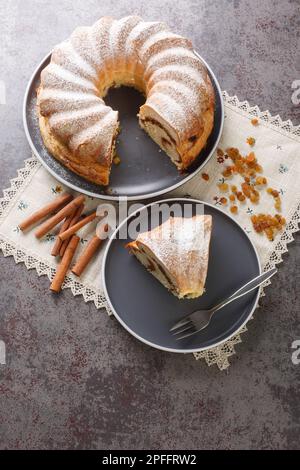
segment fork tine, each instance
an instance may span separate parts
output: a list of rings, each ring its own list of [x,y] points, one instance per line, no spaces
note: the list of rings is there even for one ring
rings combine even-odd
[[[185,325],[184,325],[183,329],[182,327],[178,328],[177,329],[177,330],[172,332],[172,334],[173,336],[183,333],[183,332],[188,330],[195,327],[194,326],[194,325],[191,321],[189,322]]]
[[[199,331],[201,330],[196,330],[191,332],[190,332],[182,336],[178,337],[178,336],[175,338],[176,340],[177,341],[191,336],[195,334]]]
[[[171,332],[179,328],[180,328],[190,322],[189,316],[186,318],[182,319],[174,325],[173,326],[169,331]]]

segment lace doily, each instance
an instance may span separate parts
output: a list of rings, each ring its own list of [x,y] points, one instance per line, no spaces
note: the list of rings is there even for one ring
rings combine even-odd
[[[256,144],[254,150],[265,170],[264,175],[272,181],[272,186],[280,189],[283,205],[283,213],[287,221],[285,229],[272,243],[251,231],[250,216],[246,209],[236,217],[247,232],[257,248],[263,269],[268,269],[281,262],[283,253],[289,251],[287,246],[293,239],[293,233],[297,232],[300,219],[300,190],[298,182],[300,178],[300,126],[294,126],[290,120],[284,121],[278,116],[273,116],[267,111],[261,112],[257,106],[250,106],[246,101],[240,102],[236,96],[232,97],[223,92],[225,107],[225,119],[223,135],[219,147],[236,146],[243,152],[247,150],[246,138],[251,134],[256,134]],[[57,262],[49,255],[50,249],[45,244],[53,242],[54,236],[49,235],[48,239],[42,244],[19,233],[17,228],[19,220],[36,209],[35,195],[38,189],[40,195],[39,205],[47,202],[52,195],[64,189],[41,165],[34,156],[25,161],[25,168],[18,170],[18,176],[12,180],[9,188],[3,191],[4,195],[0,202],[0,248],[5,256],[13,256],[16,263],[24,263],[27,269],[35,269],[39,275],[47,275],[50,280],[54,277]],[[70,288],[74,295],[82,295],[85,302],[93,301],[97,308],[105,308],[109,314],[111,313],[102,290],[98,260],[79,281],[71,272],[66,278],[62,288]],[[211,176],[208,183],[202,180],[200,174],[172,194],[177,195],[188,195],[218,204],[217,184],[220,180],[221,170],[223,162],[216,162],[217,157],[215,154],[204,169]],[[235,353],[235,346],[242,341],[241,335],[248,330],[245,325],[236,335],[217,347],[193,354],[197,360],[204,359],[209,366],[215,363],[222,371],[230,366],[229,359]],[[259,212],[270,212],[271,197],[259,207]],[[83,246],[88,240],[90,235],[87,228],[80,233]],[[251,124],[252,117],[258,117],[260,124],[254,128]],[[89,198],[89,208],[96,207],[97,202]],[[22,218],[19,212],[24,212]]]

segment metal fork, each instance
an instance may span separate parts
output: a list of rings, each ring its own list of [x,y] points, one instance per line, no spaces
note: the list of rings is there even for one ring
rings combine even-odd
[[[208,326],[214,313],[235,300],[240,298],[260,286],[277,272],[277,267],[261,274],[245,284],[229,297],[224,300],[212,308],[204,310],[198,310],[185,316],[170,329],[173,335],[176,336],[176,340],[180,340],[189,337],[202,330]],[[184,335],[180,334],[184,333]]]

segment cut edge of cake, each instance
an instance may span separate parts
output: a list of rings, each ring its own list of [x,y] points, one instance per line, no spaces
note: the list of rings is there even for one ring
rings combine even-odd
[[[205,291],[205,284],[207,275],[212,227],[212,217],[209,215],[197,215],[189,219],[185,219],[185,221],[190,220],[186,225],[185,229],[190,233],[181,233],[178,238],[178,228],[182,221],[182,217],[171,217],[165,222],[152,230],[138,235],[137,239],[127,244],[126,246],[149,272],[171,292],[180,299],[187,298],[196,298],[202,295]],[[169,238],[160,238],[160,233],[166,228],[166,233]],[[181,243],[184,239],[189,240],[187,244]],[[201,237],[200,231],[202,231],[202,241],[198,239]],[[192,228],[192,237],[189,229]]]

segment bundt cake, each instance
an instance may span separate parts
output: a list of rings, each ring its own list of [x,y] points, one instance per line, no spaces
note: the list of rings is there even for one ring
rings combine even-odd
[[[41,74],[41,81],[38,91],[38,108],[40,129],[44,142],[50,153],[67,167],[91,182],[103,185],[108,184],[116,137],[119,129],[118,112],[105,105],[104,98],[110,87],[123,85],[135,87],[146,95],[146,103],[140,107],[139,122],[141,126],[150,136],[170,157],[178,169],[186,169],[204,147],[213,127],[214,111],[214,92],[206,68],[193,51],[192,43],[187,39],[171,32],[165,24],[160,22],[146,22],[137,16],[129,16],[118,20],[108,17],[103,17],[92,26],[77,28],[69,38],[54,48],[49,65],[44,68]]]
[[[127,244],[127,247],[146,268],[169,290],[175,295],[180,298],[195,298],[203,295],[207,274],[209,255],[209,249],[212,226],[212,217],[209,215],[197,215],[190,218],[174,217],[170,217],[166,222],[147,232],[139,234],[136,240]]]

